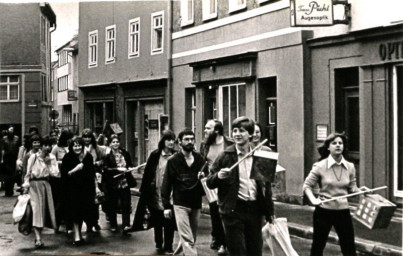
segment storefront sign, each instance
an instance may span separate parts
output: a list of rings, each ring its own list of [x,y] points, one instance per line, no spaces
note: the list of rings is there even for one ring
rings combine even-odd
[[[73,90],[68,90],[68,101],[76,101],[77,99],[77,94],[76,96],[77,91]]]
[[[328,135],[328,129],[327,125],[317,124],[316,127],[316,140],[319,141],[325,141]]]
[[[149,129],[154,129],[158,130],[159,126],[159,124],[158,119],[149,119]]]
[[[291,0],[291,26],[329,26],[334,24],[333,19],[333,5],[332,0]]]
[[[395,42],[381,43],[379,46],[379,54],[382,61],[395,59],[393,60],[403,59],[403,41],[399,41],[401,42]]]

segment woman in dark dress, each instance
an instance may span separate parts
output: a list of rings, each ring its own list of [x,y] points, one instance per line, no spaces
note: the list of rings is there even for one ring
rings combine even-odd
[[[95,184],[95,172],[94,163],[92,155],[84,151],[84,141],[79,137],[74,137],[69,146],[69,151],[62,160],[61,171],[63,186],[66,191],[66,208],[67,214],[73,223],[74,237],[73,245],[81,245],[83,242],[81,231],[83,221],[91,211],[95,198],[96,189]]]
[[[126,171],[133,167],[129,153],[120,147],[120,142],[119,138],[116,134],[112,134],[110,140],[110,145],[111,151],[106,156],[104,160],[104,165],[103,182],[105,183],[106,193],[106,208],[110,223],[112,232],[117,231],[117,214],[118,206],[121,210],[122,218],[123,235],[129,235],[130,227],[131,196],[130,187],[136,187],[136,182],[131,173]]]

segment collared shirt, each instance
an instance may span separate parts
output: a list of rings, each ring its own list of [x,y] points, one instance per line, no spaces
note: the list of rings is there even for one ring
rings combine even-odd
[[[243,161],[238,165],[239,173],[239,183],[238,198],[245,201],[255,201],[257,196],[257,188],[255,180],[251,179],[250,180],[250,175],[252,167],[253,159],[253,155],[249,156]],[[235,147],[237,152],[238,157],[238,161],[246,155],[239,151],[237,147]]]
[[[342,155],[342,159],[341,159],[340,163],[337,163],[331,155],[329,155],[328,158],[328,166],[327,166],[329,170],[333,165],[337,165],[341,166],[342,164],[347,170],[347,165],[346,161]]]

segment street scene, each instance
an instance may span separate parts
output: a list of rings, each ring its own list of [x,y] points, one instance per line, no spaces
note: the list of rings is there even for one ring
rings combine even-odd
[[[403,255],[403,130],[403,2],[395,0],[194,0],[27,2],[0,1],[0,255],[290,255]]]

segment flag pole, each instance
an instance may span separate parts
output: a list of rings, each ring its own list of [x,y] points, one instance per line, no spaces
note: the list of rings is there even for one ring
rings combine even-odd
[[[321,201],[321,203],[324,203],[336,200],[350,197],[371,192],[379,190],[385,189],[388,187],[386,186],[381,186],[383,187],[379,187],[372,189],[370,189],[365,191],[361,191],[346,195],[336,197],[328,199]]]
[[[256,150],[260,148],[266,143],[268,139],[266,139],[263,141],[254,148],[247,154],[239,160],[239,161],[229,168],[229,169],[231,172],[233,168],[234,169],[237,166],[248,157],[252,155]]]

